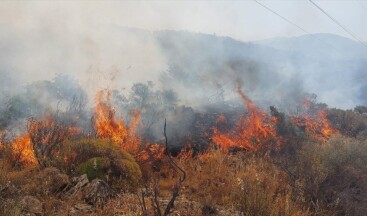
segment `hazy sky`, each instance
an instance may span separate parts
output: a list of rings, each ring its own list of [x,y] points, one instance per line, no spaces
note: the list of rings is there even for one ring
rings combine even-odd
[[[77,2],[73,1],[18,1],[0,2],[0,28],[7,27],[23,30],[28,29],[36,29],[42,27],[59,28],[66,32],[94,28],[101,24],[134,27],[152,30],[168,29],[181,30],[229,36],[244,41],[261,39],[280,36],[293,36],[305,33],[291,25],[251,0],[243,1],[154,1],[81,1]],[[261,2],[311,33],[318,33],[322,32],[333,33],[348,37],[350,36],[323,14],[307,0],[278,1],[274,0],[261,1]],[[367,28],[365,28],[367,17],[367,1],[353,1],[345,0],[333,1],[315,0],[316,3],[334,17],[362,40],[367,42]]]
[[[21,86],[40,80],[50,80],[60,73],[69,74],[76,78],[86,91],[92,95],[98,90],[106,87],[118,89],[130,87],[133,83],[151,81],[158,82],[160,76],[170,63],[154,37],[128,33],[116,27],[134,27],[153,31],[169,29],[229,36],[242,41],[258,40],[275,37],[288,37],[306,34],[304,32],[276,16],[254,1],[176,1],[170,0],[162,1],[153,0],[149,1],[0,1],[0,79],[3,74],[12,75]],[[311,33],[332,33],[352,38],[307,0],[278,1],[270,0],[260,2]],[[313,0],[321,7],[335,18],[363,41],[367,41],[367,1],[331,1]],[[355,104],[350,95],[354,94],[353,89],[347,95],[344,89],[336,86],[354,86],[353,76],[346,76],[343,70],[341,82],[336,83],[329,82],[330,89],[324,90],[311,85],[305,91],[318,93],[321,99],[328,98],[349,99],[344,103],[329,99],[324,101],[332,105]],[[321,75],[317,71],[307,73],[308,80],[313,84]],[[283,73],[300,76],[300,81],[305,79],[296,68],[291,70],[284,70]],[[182,52],[191,52],[183,48]]]

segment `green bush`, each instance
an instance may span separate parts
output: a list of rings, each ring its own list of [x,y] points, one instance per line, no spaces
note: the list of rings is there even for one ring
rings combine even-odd
[[[97,178],[103,179],[110,184],[112,188],[120,190],[134,190],[142,175],[140,168],[133,157],[128,153],[124,151],[116,144],[108,140],[100,139],[84,139],[66,143],[64,148],[59,156],[60,159],[63,158],[63,160],[59,160],[58,164],[62,166],[66,171],[71,173],[74,169],[79,174],[86,174],[90,180]]]
[[[76,168],[77,173],[82,174],[87,174],[88,179],[91,180],[98,178],[100,179],[104,179],[104,174],[108,172],[107,171],[111,165],[110,161],[108,158],[96,157],[94,158],[92,158],[78,165]]]
[[[130,190],[130,191],[135,189],[133,188],[138,184],[140,179],[141,179],[142,175],[139,165],[134,161],[125,159],[117,159],[119,160],[114,160],[112,164],[113,172],[114,173],[116,173],[112,186],[114,188],[120,188]]]
[[[103,139],[83,139],[75,141],[71,141],[65,144],[64,155],[70,163],[79,164],[88,160],[95,157],[106,157],[112,159],[117,159],[121,158],[129,160],[134,160],[132,156],[128,153],[122,150],[120,146],[109,140]]]

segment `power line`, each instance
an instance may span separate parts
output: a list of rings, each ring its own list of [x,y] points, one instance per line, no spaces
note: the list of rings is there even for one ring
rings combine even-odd
[[[263,4],[256,0],[254,0],[255,2],[264,8],[276,15],[285,21],[299,29],[305,33],[311,36],[315,39],[335,49],[339,51],[341,51],[341,50],[335,47],[331,44],[323,40],[322,40],[314,35],[307,31],[303,28],[290,20],[273,10],[267,6]]]
[[[340,27],[351,36],[356,40],[363,45],[367,47],[367,45],[356,36],[349,30],[345,27],[338,21],[324,10],[314,2],[312,0],[308,0],[323,13],[328,17],[336,24]]]
[[[367,8],[358,0],[357,1],[357,2],[366,12],[367,10]]]
[[[269,11],[278,16],[287,22],[296,27],[302,31],[308,34],[311,34],[308,32],[304,29],[298,25],[286,18],[278,13],[267,6],[261,3],[256,0],[254,0],[255,2]]]

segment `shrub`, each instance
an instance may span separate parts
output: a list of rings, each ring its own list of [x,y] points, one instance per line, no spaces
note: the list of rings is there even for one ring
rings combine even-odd
[[[292,198],[292,188],[287,174],[276,166],[271,160],[259,158],[251,158],[247,160],[243,176],[240,180],[241,191],[238,198],[241,211],[246,215],[309,215],[308,211],[301,208],[300,204],[297,204]]]
[[[97,157],[104,157],[109,158],[112,160],[121,158],[129,160],[134,160],[132,156],[128,153],[122,150],[120,146],[109,140],[101,139],[83,139],[75,141],[70,141],[66,143],[61,155],[60,154],[60,159],[64,160],[69,164],[79,164],[88,160],[89,159]]]
[[[114,161],[113,162],[112,167],[113,173],[117,174],[114,179],[112,183],[112,188],[124,189],[129,190],[134,190],[140,179],[141,179],[142,175],[139,165],[134,161],[132,160],[122,159],[118,159]]]
[[[187,182],[184,183],[186,189],[182,192],[191,200],[198,200],[204,207],[208,206],[214,209],[221,206],[233,206],[245,215],[308,215],[307,211],[302,209],[292,198],[292,189],[287,174],[274,164],[267,154],[264,158],[251,154],[246,154],[226,155],[219,151],[208,152],[205,159],[195,158],[182,162],[183,168],[187,173]]]
[[[330,214],[345,215],[363,215],[367,210],[367,198],[363,194],[367,194],[367,169],[365,165],[367,162],[367,142],[351,138],[340,137],[332,137],[328,142],[323,144],[315,143],[306,143],[297,153],[296,160],[289,163],[295,180],[295,186],[298,192],[302,194],[306,198],[305,202],[310,204],[315,214],[322,212]]]
[[[116,144],[108,140],[98,139],[84,139],[74,142],[70,142],[65,145],[66,148],[60,158],[66,158],[66,162],[61,161],[59,164],[65,164],[65,169],[69,172],[75,169],[80,174],[86,173],[89,179],[99,178],[108,182],[113,189],[133,190],[138,183],[142,175],[139,165],[135,161],[133,157],[128,153],[124,151]]]
[[[327,168],[325,167],[324,160],[322,156],[321,151],[322,145],[318,143],[308,142],[303,144],[302,148],[298,150],[295,161],[292,161],[291,169],[295,178],[296,187],[301,196],[305,197],[307,201],[311,202],[316,202],[318,198],[318,195],[321,185],[325,180],[327,178],[328,172]]]
[[[361,114],[357,112],[352,112],[354,111],[350,110],[330,109],[328,112],[328,117],[329,119],[332,123],[334,127],[338,130],[345,136],[364,139],[367,138],[367,117],[365,114]]]
[[[321,150],[322,157],[324,158],[323,162],[328,171],[328,177],[322,185],[323,188],[322,193],[323,197],[330,206],[337,208],[343,215],[364,215],[367,210],[367,197],[364,195],[367,194],[367,142],[350,138],[339,137],[335,137],[328,142]]]
[[[76,171],[80,174],[87,174],[88,179],[90,180],[97,179],[95,178],[103,179],[104,178],[104,174],[107,173],[108,168],[111,166],[110,160],[108,158],[96,157],[88,160],[87,161],[80,164],[76,167]]]

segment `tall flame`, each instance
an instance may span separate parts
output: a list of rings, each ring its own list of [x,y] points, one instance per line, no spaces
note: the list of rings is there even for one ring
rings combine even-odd
[[[99,91],[96,95],[96,106],[94,116],[96,133],[97,137],[106,139],[110,139],[114,142],[120,145],[123,149],[132,153],[136,153],[138,149],[140,141],[140,138],[136,136],[136,129],[140,120],[140,112],[136,110],[133,114],[132,118],[132,122],[128,128],[123,119],[117,119],[115,115],[115,111],[112,106],[110,101],[111,93],[108,91]]]
[[[221,147],[224,151],[228,151],[231,148],[238,148],[245,149],[251,151],[258,151],[264,148],[271,148],[273,144],[277,149],[279,146],[279,142],[276,138],[277,135],[275,127],[276,119],[270,116],[262,110],[255,106],[252,100],[249,99],[242,91],[239,85],[237,87],[237,91],[241,98],[244,104],[248,111],[248,115],[240,117],[234,130],[226,134],[222,133],[216,128],[214,128],[213,133],[212,139],[214,143]],[[223,122],[222,118],[218,121]]]
[[[28,166],[33,165],[37,163],[34,153],[29,134],[25,134],[14,139],[12,143],[12,148],[13,158],[24,166]]]
[[[99,91],[96,95],[96,103],[95,116],[94,114],[95,120],[95,124],[97,136],[100,138],[104,138],[113,140],[115,142],[120,144],[124,142],[127,136],[127,130],[125,124],[123,120],[115,120],[115,112],[110,103],[110,99],[111,93],[108,91]]]
[[[316,140],[322,142],[326,142],[331,135],[340,133],[331,125],[331,124],[327,118],[327,113],[325,110],[319,109],[314,112],[313,113],[311,109],[313,104],[310,100],[306,99],[305,99],[302,105],[303,107],[304,112],[298,116],[292,116],[290,119],[299,127],[304,129],[306,133],[312,137]]]

